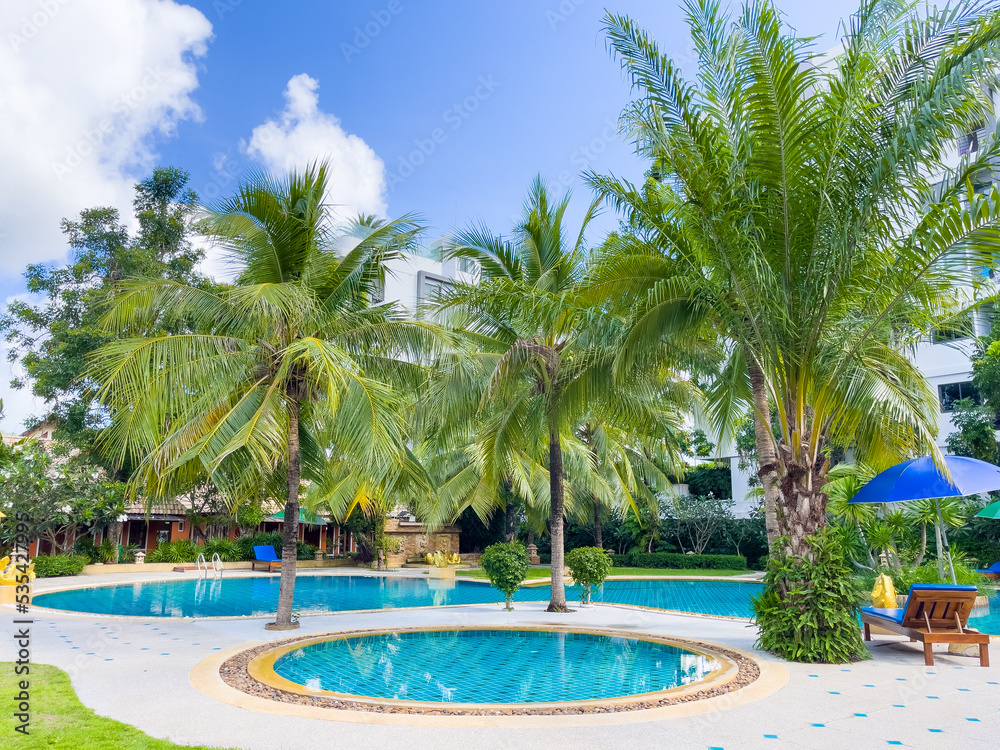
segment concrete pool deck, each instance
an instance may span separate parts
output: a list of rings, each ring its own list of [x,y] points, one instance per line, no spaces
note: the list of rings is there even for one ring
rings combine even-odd
[[[452,748],[618,747],[741,748],[996,748],[1000,743],[1000,667],[980,668],[976,659],[935,652],[936,666],[925,667],[919,650],[897,638],[880,636],[870,646],[873,660],[845,666],[786,664],[756,651],[756,659],[788,672],[787,684],[756,700],[704,713],[658,717],[625,725],[570,726],[551,716],[535,726],[513,726],[497,717],[497,726],[461,726],[445,717],[435,726],[389,723],[356,723],[251,710],[210,697],[192,685],[192,671],[228,652],[291,635],[263,631],[263,618],[212,619],[128,618],[59,613],[32,608],[32,661],[57,665],[69,673],[81,701],[98,712],[174,742],[266,750],[331,745],[361,749],[401,746],[409,750]],[[304,616],[296,637],[348,629],[479,625],[574,626],[687,638],[753,652],[754,630],[748,623],[736,620],[672,614],[602,604],[567,614],[546,614],[543,603],[519,603],[511,614],[494,604]],[[179,579],[182,575],[130,574],[35,581],[35,593],[71,586]],[[9,606],[0,607],[7,637],[6,653],[13,654],[13,619],[19,619]],[[355,570],[321,571],[304,575],[359,573]]]

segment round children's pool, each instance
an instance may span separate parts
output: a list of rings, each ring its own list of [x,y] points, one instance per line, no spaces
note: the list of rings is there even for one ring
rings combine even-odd
[[[389,632],[342,636],[295,644],[262,654],[251,662],[251,674],[259,681],[276,688],[305,695],[331,694],[340,698],[451,704],[541,704],[622,699],[674,690],[713,679],[730,666],[725,659],[662,640],[579,632],[521,629],[462,629]]]

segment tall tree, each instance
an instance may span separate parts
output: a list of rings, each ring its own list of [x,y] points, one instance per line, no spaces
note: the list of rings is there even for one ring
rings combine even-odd
[[[972,296],[954,293],[977,283],[970,266],[993,264],[997,253],[1000,192],[980,182],[1000,152],[995,140],[983,141],[953,169],[946,160],[953,143],[979,128],[992,109],[988,92],[997,88],[1000,24],[993,4],[972,2],[936,9],[893,0],[865,0],[846,28],[843,50],[835,60],[814,56],[809,42],[788,29],[770,0],[750,0],[736,16],[729,18],[715,0],[687,0],[686,10],[698,63],[697,81],[691,84],[649,36],[627,17],[606,16],[610,44],[632,81],[638,98],[624,113],[625,128],[651,166],[648,179],[640,185],[592,174],[590,182],[623,212],[630,229],[596,274],[594,282],[622,307],[637,307],[623,357],[641,359],[651,342],[702,335],[718,343],[725,362],[707,390],[709,415],[723,435],[746,409],[752,410],[772,548],[801,561],[812,556],[811,540],[825,522],[827,450],[850,444],[861,458],[880,465],[919,452],[935,453],[936,398],[905,353],[907,344],[970,304]],[[777,586],[785,603],[795,582],[791,577]],[[770,429],[771,409],[776,410],[776,431]]]
[[[101,440],[120,463],[137,463],[132,482],[152,500],[169,496],[202,475],[210,478],[233,505],[262,491],[284,502],[283,563],[277,616],[270,629],[296,628],[292,619],[301,483],[306,478],[326,487],[331,465],[350,466],[354,495],[371,491],[399,472],[405,436],[397,385],[413,381],[423,346],[433,337],[429,325],[405,321],[395,305],[369,305],[374,285],[383,279],[386,261],[412,238],[418,228],[408,217],[371,227],[354,221],[346,235],[337,231],[324,198],[329,180],[325,163],[279,178],[256,174],[230,198],[205,209],[198,228],[224,250],[240,272],[233,287],[214,292],[168,279],[139,280],[126,284],[103,321],[109,330],[128,335],[180,318],[189,321],[189,333],[141,335],[112,342],[98,352],[93,373],[100,386],[99,396],[114,418]]]
[[[482,352],[467,369],[453,367],[449,383],[457,392],[456,403],[477,403],[480,421],[470,437],[475,460],[467,470],[469,484],[483,489],[472,500],[477,512],[499,499],[499,489],[507,485],[528,502],[547,495],[551,544],[552,594],[549,611],[566,611],[563,577],[567,473],[582,497],[597,494],[608,497],[612,490],[596,469],[594,454],[576,433],[584,420],[628,422],[639,434],[663,424],[661,396],[664,371],[647,371],[635,377],[627,389],[611,389],[615,344],[622,331],[619,318],[607,315],[577,294],[588,257],[584,236],[597,208],[592,202],[578,231],[571,234],[563,224],[570,196],[553,201],[540,178],[535,179],[510,242],[480,226],[457,234],[451,255],[475,259],[480,269],[479,284],[459,284],[440,296],[437,306],[442,315],[459,325]],[[477,379],[454,380],[454,373],[483,372],[488,376],[481,388],[467,387]],[[452,406],[446,401],[441,410],[446,413]]]

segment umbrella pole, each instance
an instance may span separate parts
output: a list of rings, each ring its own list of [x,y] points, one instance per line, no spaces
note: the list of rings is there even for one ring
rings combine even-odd
[[[935,497],[935,503],[940,531],[943,541],[944,552],[947,559],[953,585],[957,585],[956,576],[951,556],[945,528],[941,511],[939,499]]]

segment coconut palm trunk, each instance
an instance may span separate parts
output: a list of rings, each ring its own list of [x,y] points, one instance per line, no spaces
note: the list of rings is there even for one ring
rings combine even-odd
[[[549,448],[550,508],[551,570],[551,596],[547,612],[568,612],[565,595],[564,570],[564,494],[562,448],[558,428],[552,427],[550,431]]]
[[[275,622],[268,625],[266,629],[293,629],[298,627],[298,622],[292,622],[292,611],[295,585],[299,515],[299,495],[301,479],[301,462],[299,438],[299,403],[293,396],[289,399],[288,414],[288,457],[286,473],[286,497],[282,541],[282,559],[278,605]]]
[[[603,549],[603,533],[602,522],[600,516],[601,505],[595,498],[593,502],[594,516],[594,543],[596,547]]]

